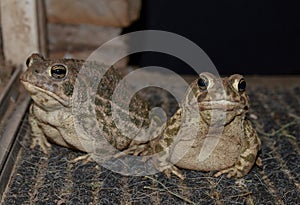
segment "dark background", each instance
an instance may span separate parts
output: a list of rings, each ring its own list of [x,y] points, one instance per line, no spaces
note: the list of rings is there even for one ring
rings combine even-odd
[[[208,1],[194,0],[185,1],[179,0],[142,0],[143,5],[140,19],[130,27],[125,30],[125,32],[148,29],[152,29],[168,31],[181,35],[193,41],[207,53],[221,74],[241,73],[242,74],[300,74],[300,49],[299,44],[300,18],[299,11],[300,7],[296,1],[262,0],[243,1],[239,0],[222,1],[212,0]],[[145,66],[153,65],[162,66],[183,74],[191,73],[192,69],[187,65],[174,57],[164,54],[145,52],[141,54],[135,54],[131,56],[130,64]]]

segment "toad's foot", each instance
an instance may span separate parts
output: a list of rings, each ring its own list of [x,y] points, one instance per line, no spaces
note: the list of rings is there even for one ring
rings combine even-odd
[[[262,165],[262,159],[259,157],[258,157],[255,163],[258,167],[262,167],[263,163]]]
[[[158,158],[154,158],[153,160],[153,164],[158,171],[163,172],[164,172],[167,177],[170,178],[172,173],[181,179],[184,180],[185,177],[183,175],[179,169],[173,164],[169,161],[168,155],[164,154],[166,155],[162,155]]]
[[[227,168],[229,169],[225,169],[220,171],[215,174],[214,173],[214,177],[218,177],[225,173],[229,173],[227,174],[227,178],[230,178],[236,175],[237,174],[237,170],[233,168]]]
[[[33,149],[38,145],[39,145],[43,152],[43,153],[48,154],[48,149],[51,148],[51,145],[47,140],[44,135],[40,135],[42,136],[32,136],[32,143],[30,147],[32,149]]]
[[[247,174],[250,170],[253,164],[254,163],[246,164],[246,162],[244,166],[242,166],[237,163],[234,166],[220,171],[213,175],[216,177],[218,177],[223,174],[227,173],[227,178],[236,177],[236,178],[240,178]],[[262,161],[260,157],[258,157],[255,162],[257,166],[261,167],[262,165]]]
[[[70,161],[70,163],[76,163],[80,161],[82,161],[84,165],[85,163],[86,165],[86,163],[94,161],[91,155],[90,154],[87,154],[77,157]]]
[[[182,180],[186,179],[185,178],[181,172],[176,166],[172,165],[172,166],[164,170],[165,175],[169,178],[170,178],[172,173],[178,177]]]
[[[149,152],[148,149],[148,145],[146,144],[141,144],[139,145],[134,145],[125,150],[122,151],[114,155],[114,158],[118,158],[122,157],[126,155],[143,156],[147,156]]]
[[[233,177],[240,178],[244,176],[247,172],[245,174],[245,170],[241,169],[241,167],[236,165],[233,165],[235,166],[216,172],[218,173],[214,174],[214,177],[218,177],[223,174],[227,173],[227,178],[231,178]]]

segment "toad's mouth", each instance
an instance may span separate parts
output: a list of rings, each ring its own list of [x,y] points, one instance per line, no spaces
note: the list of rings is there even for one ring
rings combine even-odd
[[[23,79],[20,79],[20,81],[24,86],[25,88],[29,93],[35,102],[39,103],[39,101],[41,101],[45,98],[51,98],[55,100],[61,104],[65,107],[71,107],[69,102],[67,101],[69,100],[65,100],[54,93],[52,92],[50,92],[40,87],[34,85]],[[44,106],[46,105],[44,104],[43,104]]]
[[[229,111],[241,110],[245,110],[249,109],[243,104],[239,102],[224,100],[217,100],[215,101],[203,101],[199,103],[198,103],[200,110],[214,110]]]

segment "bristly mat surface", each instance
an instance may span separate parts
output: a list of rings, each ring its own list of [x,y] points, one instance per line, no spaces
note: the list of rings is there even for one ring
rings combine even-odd
[[[258,131],[262,142],[262,149],[259,155],[262,159],[263,164],[261,168],[254,166],[250,173],[241,179],[228,179],[224,176],[214,178],[212,172],[202,172],[187,170],[182,170],[186,178],[181,180],[174,176],[168,180],[162,173],[150,176],[140,177],[133,177],[123,176],[110,171],[93,162],[85,164],[81,162],[71,164],[70,160],[83,154],[53,144],[49,158],[37,148],[32,151],[29,147],[31,142],[28,136],[29,128],[26,115],[19,132],[22,147],[17,158],[10,182],[3,198],[2,204],[125,204],[263,204],[286,204],[291,205],[300,203],[300,98],[300,77],[281,78],[260,77],[247,79],[248,83],[248,91],[251,102],[250,119]]]

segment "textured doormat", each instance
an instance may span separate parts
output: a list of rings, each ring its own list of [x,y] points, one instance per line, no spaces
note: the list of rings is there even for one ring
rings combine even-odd
[[[83,154],[54,145],[48,155],[43,154],[38,148],[33,150],[29,148],[30,142],[28,135],[29,128],[26,115],[19,133],[22,137],[19,142],[22,147],[16,160],[12,176],[2,200],[2,204],[286,204],[291,205],[300,203],[300,130],[299,122],[300,114],[300,77],[271,79],[259,77],[261,78],[249,78],[248,91],[251,101],[250,119],[259,132],[262,140],[262,149],[260,153],[263,164],[261,168],[254,166],[250,173],[241,179],[228,179],[224,176],[213,178],[213,172],[204,172],[185,170],[181,169],[186,178],[181,180],[173,176],[169,179],[162,174],[140,177],[133,177],[123,176],[110,171],[93,162],[84,164],[80,162],[71,164],[70,160]]]

